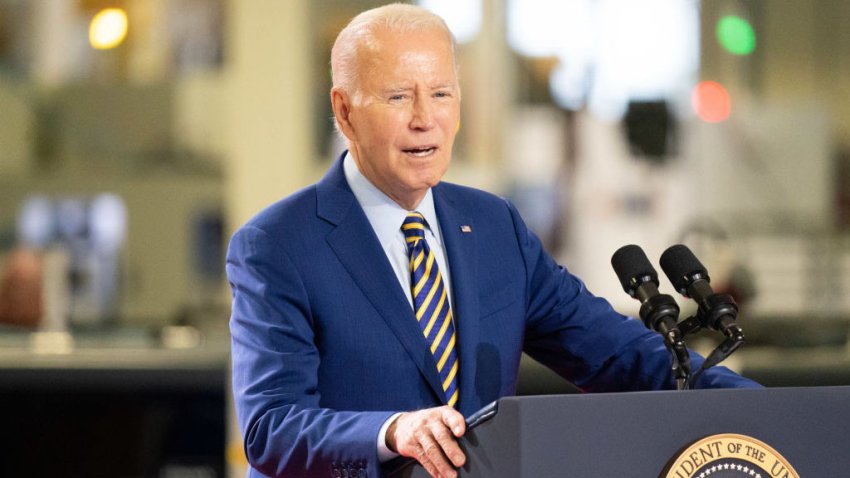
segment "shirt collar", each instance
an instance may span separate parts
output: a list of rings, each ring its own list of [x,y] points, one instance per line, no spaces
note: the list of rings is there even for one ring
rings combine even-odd
[[[373,228],[381,241],[400,233],[400,228],[408,211],[390,198],[370,182],[360,171],[350,152],[346,152],[343,162],[344,174],[351,189],[366,215]],[[432,189],[429,188],[416,210],[422,214],[436,239],[442,244],[442,241],[433,200]]]

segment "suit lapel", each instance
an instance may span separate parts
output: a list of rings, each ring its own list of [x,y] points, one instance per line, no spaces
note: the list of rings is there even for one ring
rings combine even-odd
[[[460,393],[459,406],[464,414],[468,415],[477,410],[480,405],[475,395],[475,369],[479,328],[480,323],[475,225],[470,218],[460,211],[441,185],[432,189],[435,205],[446,250],[451,277],[451,285],[454,298],[453,309],[458,338]]]
[[[411,308],[381,247],[380,243],[365,214],[359,206],[345,179],[341,159],[317,185],[318,215],[337,226],[325,237],[329,245],[352,278],[406,350],[441,403],[446,402],[434,358],[421,331]]]

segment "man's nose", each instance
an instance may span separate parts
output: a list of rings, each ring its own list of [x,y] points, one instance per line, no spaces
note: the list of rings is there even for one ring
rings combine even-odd
[[[413,108],[410,126],[411,129],[420,130],[431,130],[434,126],[432,106],[428,103],[428,98],[417,97],[413,103]]]

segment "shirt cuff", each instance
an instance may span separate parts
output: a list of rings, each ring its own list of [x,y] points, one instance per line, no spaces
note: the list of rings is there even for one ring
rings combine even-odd
[[[379,462],[384,463],[400,455],[389,449],[386,443],[386,433],[388,428],[402,413],[400,412],[393,415],[387,419],[379,430],[377,446],[377,450]]]

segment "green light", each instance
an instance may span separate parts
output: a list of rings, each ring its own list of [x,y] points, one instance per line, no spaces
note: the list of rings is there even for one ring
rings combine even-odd
[[[739,17],[730,15],[722,18],[717,24],[716,35],[721,46],[731,53],[737,55],[748,55],[755,49],[756,41],[755,33],[751,25],[745,20]]]

